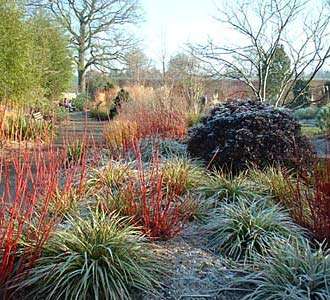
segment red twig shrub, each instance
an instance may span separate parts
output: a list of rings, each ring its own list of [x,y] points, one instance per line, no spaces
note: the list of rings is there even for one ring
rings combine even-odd
[[[182,112],[169,109],[169,108],[156,107],[150,108],[146,107],[142,107],[131,115],[126,118],[137,123],[140,133],[143,138],[151,136],[157,136],[163,138],[176,138],[180,139],[184,137],[186,133],[186,121],[185,116]]]
[[[106,127],[104,131],[104,135],[110,149],[113,150],[124,150],[131,149],[133,144],[138,140],[150,137],[154,137],[176,139],[180,139],[184,138],[187,132],[187,128],[186,115],[183,111],[155,105],[151,106],[146,103],[133,103],[129,102],[124,104],[117,118]]]
[[[314,197],[309,198],[309,204],[311,212],[312,220],[312,230],[316,237],[320,240],[325,239],[330,242],[330,181],[325,181],[321,178],[317,178],[315,185],[315,192]]]
[[[2,292],[4,298],[8,291],[8,283],[13,280],[15,275],[21,274],[29,269],[40,255],[45,244],[55,227],[61,220],[62,216],[58,213],[63,209],[62,205],[68,205],[60,201],[56,201],[59,191],[65,193],[74,187],[74,178],[80,178],[80,186],[84,178],[80,176],[84,169],[79,166],[73,166],[63,170],[63,163],[66,158],[66,151],[56,151],[51,148],[44,151],[40,148],[30,152],[27,150],[21,150],[11,159],[0,158],[0,296]]]
[[[330,159],[325,159],[325,160],[316,165],[311,175],[310,176],[300,175],[298,179],[295,194],[296,198],[294,202],[300,209],[300,213],[295,216],[296,221],[300,224],[308,228],[312,232],[316,239],[321,241],[326,240],[330,242]]]
[[[170,185],[166,180],[163,168],[162,169],[157,155],[155,153],[152,161],[148,167],[142,162],[140,150],[137,148],[134,149],[137,159],[137,174],[129,176],[121,186],[116,186],[112,196],[106,197],[105,208],[111,212],[115,210],[124,215],[132,217],[133,222],[141,227],[145,234],[149,235],[151,238],[165,240],[174,237],[181,231],[184,224],[191,216],[190,210],[186,209],[188,207],[185,199],[177,192],[184,190],[176,185]]]

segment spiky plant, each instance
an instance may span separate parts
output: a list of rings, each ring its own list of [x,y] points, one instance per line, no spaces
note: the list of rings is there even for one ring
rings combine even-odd
[[[289,203],[293,200],[295,191],[295,180],[292,172],[280,167],[269,167],[268,169],[262,170],[254,168],[250,169],[248,174],[250,178],[261,190],[263,192],[271,195],[274,200],[281,203],[289,208],[290,207]]]
[[[254,182],[255,186],[263,193],[271,196],[272,200],[286,208],[289,212],[291,217],[295,220],[295,222],[302,225],[306,219],[310,216],[310,208],[307,199],[303,196],[312,194],[312,189],[309,188],[310,183],[300,182],[292,171],[279,167],[270,167],[264,170],[259,170],[254,168],[250,169],[249,174],[250,179]]]
[[[99,169],[95,170],[92,176],[88,181],[88,185],[94,191],[105,191],[110,192],[121,187],[128,180],[130,176],[134,176],[134,172],[133,168],[131,164],[124,161],[110,161],[106,167],[100,170]]]
[[[181,202],[181,206],[179,208],[181,214],[184,215],[188,215],[188,219],[192,221],[195,220],[201,221],[205,221],[207,219],[209,210],[210,209],[209,204],[201,194],[197,194],[193,192],[189,192],[180,197]]]
[[[60,216],[64,216],[69,215],[78,211],[82,200],[82,196],[78,189],[74,187],[72,187],[72,188],[64,190],[57,189],[54,194],[49,204],[49,213],[51,213]]]
[[[256,254],[265,255],[271,252],[272,246],[276,243],[284,243],[293,238],[300,238],[303,231],[299,226],[295,225],[287,213],[279,207],[275,205],[270,205],[269,200],[263,198],[255,200],[250,200],[241,198],[236,201],[231,203],[226,203],[214,210],[205,226],[205,230],[209,240],[209,246],[216,251],[236,261],[245,262],[250,262],[254,258]]]
[[[205,175],[203,168],[196,163],[186,158],[180,158],[176,157],[166,161],[162,167],[163,182],[166,186],[170,190],[175,192],[176,195],[182,195],[186,192],[191,190],[197,187],[202,181]]]
[[[288,244],[275,248],[271,256],[263,260],[260,264],[261,271],[257,273],[248,274],[238,280],[240,286],[248,288],[248,294],[242,299],[249,300],[262,300],[266,299],[275,300],[325,300],[330,299],[330,250],[325,250],[321,244],[316,249],[312,249],[308,242],[304,241],[298,245]]]
[[[137,228],[130,226],[127,219],[112,215],[107,215],[100,213],[92,213],[86,220],[79,217],[71,218],[68,229],[56,232],[47,245],[42,257],[37,261],[36,266],[31,269],[28,275],[20,284],[18,289],[33,299],[130,299],[138,292],[144,292],[153,293],[159,284],[158,279],[164,269],[151,250],[151,246]]]
[[[65,163],[68,167],[69,166],[73,164],[77,164],[80,163],[86,151],[86,146],[84,143],[84,142],[78,140],[69,145],[68,143],[67,147],[66,152],[67,150],[67,155]]]
[[[252,183],[246,175],[245,173],[242,173],[237,176],[233,176],[222,171],[218,171],[211,174],[206,177],[202,184],[198,189],[201,192],[214,203],[214,206],[216,206],[223,200],[227,200],[231,201],[235,200],[239,198],[252,198],[256,196],[258,192],[252,184]]]

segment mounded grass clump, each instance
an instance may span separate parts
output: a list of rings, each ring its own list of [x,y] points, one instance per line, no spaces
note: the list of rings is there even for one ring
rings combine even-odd
[[[69,229],[58,231],[48,243],[42,257],[36,262],[36,266],[29,271],[28,276],[19,284],[19,291],[34,299],[131,299],[136,293],[143,292],[153,293],[159,284],[158,279],[163,269],[162,265],[151,251],[150,246],[138,229],[130,225],[127,219],[112,215],[94,213],[88,219],[70,218]]]
[[[290,238],[299,237],[302,232],[299,226],[295,225],[287,213],[275,205],[271,205],[267,199],[253,200],[241,199],[231,203],[226,203],[214,211],[205,227],[206,232],[209,240],[209,246],[216,251],[236,261],[247,262],[253,260],[256,254],[263,255],[267,255],[271,252],[274,244],[289,242]]]
[[[302,246],[296,246],[288,244],[281,247],[275,247],[272,256],[263,260],[260,266],[263,271],[256,273],[247,275],[242,279],[240,283],[251,288],[247,296],[242,299],[259,300],[269,299],[284,300],[308,300],[312,299],[319,300],[325,300],[330,299],[330,251],[322,249],[322,245],[317,249],[312,249],[308,242],[303,242]]]
[[[236,200],[240,198],[252,198],[256,196],[258,191],[254,187],[249,179],[244,172],[237,176],[233,176],[222,171],[218,171],[211,174],[206,177],[202,185],[197,189],[201,192],[208,198],[213,201],[216,207],[219,201],[232,201]]]
[[[173,158],[166,161],[165,162],[162,167],[162,171],[163,181],[166,188],[171,190],[177,195],[181,195],[196,188],[200,185],[202,181],[205,176],[205,172],[203,168],[199,166],[197,162],[192,161],[186,158]]]
[[[136,122],[117,119],[108,124],[105,128],[103,133],[109,150],[115,152],[119,152],[126,151],[131,148],[135,141],[140,139],[140,135],[138,125]]]
[[[249,170],[248,176],[262,192],[271,196],[275,202],[279,202],[287,208],[292,208],[292,202],[294,198],[296,182],[293,172],[287,170],[283,168],[270,167],[263,170],[259,170],[255,168]]]
[[[103,193],[107,194],[119,189],[128,181],[130,177],[134,176],[134,172],[132,164],[128,162],[122,161],[118,161],[110,160],[106,167],[100,170],[95,170],[91,178],[89,179],[88,184],[92,191],[93,192]]]
[[[301,225],[305,225],[302,219],[305,219],[304,216],[310,215],[310,208],[308,202],[300,196],[310,194],[313,190],[308,188],[308,184],[301,184],[296,175],[291,171],[278,167],[271,167],[264,170],[251,169],[249,173],[249,177],[264,194],[270,196],[274,202],[279,204],[289,211],[289,213],[295,222]],[[300,198],[298,201],[296,197]]]

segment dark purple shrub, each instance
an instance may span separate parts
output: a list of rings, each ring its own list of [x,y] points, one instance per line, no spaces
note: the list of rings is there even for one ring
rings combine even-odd
[[[188,140],[188,151],[192,157],[198,158],[204,160],[206,164],[218,168],[225,168],[236,173],[245,169],[248,165],[252,163],[260,167],[276,164],[284,165],[291,168],[295,168],[303,164],[309,163],[314,154],[311,146],[307,139],[301,135],[300,127],[299,123],[295,120],[290,111],[282,108],[281,109],[253,101],[248,100],[246,101],[234,101],[219,105],[212,109],[208,115],[202,119],[201,123],[190,130]]]

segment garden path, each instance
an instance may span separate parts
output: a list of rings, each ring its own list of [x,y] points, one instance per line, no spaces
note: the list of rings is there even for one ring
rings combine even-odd
[[[99,146],[104,144],[103,129],[107,122],[103,122],[95,120],[89,117],[87,113],[81,112],[75,112],[69,114],[68,120],[60,124],[57,128],[56,136],[52,145],[53,150],[64,147],[66,145],[78,141],[86,141],[86,139],[91,146]],[[13,145],[13,147],[9,149],[3,150],[1,154],[5,159],[4,163],[9,167],[5,173],[1,168],[5,168],[0,164],[0,174],[5,175],[0,178],[0,198],[3,194],[5,189],[5,182],[9,182],[10,186],[10,191],[14,191],[16,182],[16,173],[12,161],[19,154],[17,154],[20,150],[18,145]],[[27,145],[28,151],[32,151],[36,147],[32,145]],[[44,147],[44,151],[49,151],[49,145]],[[16,197],[13,193],[12,198]]]
[[[61,147],[66,144],[69,143],[69,144],[77,140],[82,141],[85,139],[89,140],[90,143],[100,144],[104,143],[103,132],[103,127],[109,122],[105,121],[98,121],[89,117],[88,113],[82,112],[73,112],[75,113],[70,113],[67,121],[62,123],[57,129],[57,135],[54,142],[54,147]]]

